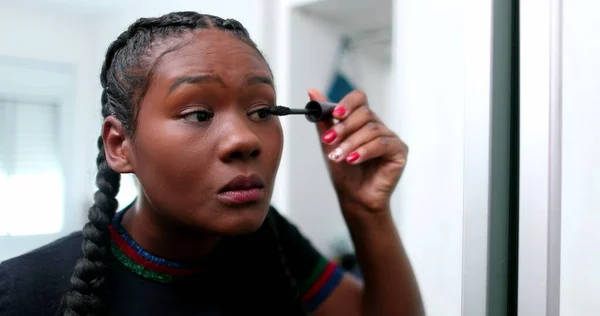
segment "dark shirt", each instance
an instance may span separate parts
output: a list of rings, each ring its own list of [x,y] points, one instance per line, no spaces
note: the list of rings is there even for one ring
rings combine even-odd
[[[205,271],[169,284],[160,283],[141,276],[111,255],[107,280],[107,311],[111,315],[291,315],[302,307],[308,312],[314,311],[332,292],[339,283],[342,275],[341,268],[328,262],[297,229],[272,207],[268,215],[275,225],[285,264],[290,272],[286,273],[274,234],[263,225],[257,232],[242,236],[222,240],[218,247],[218,254]],[[71,288],[69,280],[77,260],[81,255],[82,233],[76,232],[33,251],[0,264],[0,315],[12,316],[55,315],[62,313],[61,297]],[[293,300],[295,292],[300,300]]]

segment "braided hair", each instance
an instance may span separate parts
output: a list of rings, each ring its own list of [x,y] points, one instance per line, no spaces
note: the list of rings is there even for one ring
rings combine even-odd
[[[176,44],[163,54],[178,48],[177,44],[189,32],[200,29],[216,29],[232,34],[249,45],[262,55],[242,24],[236,20],[192,12],[174,12],[155,18],[141,18],[128,27],[108,48],[100,76],[101,85],[103,89],[101,99],[103,117],[113,116],[119,120],[130,137],[134,137],[139,102],[143,97],[157,60],[157,46],[163,44]],[[110,253],[110,237],[108,229],[118,207],[117,196],[120,184],[120,174],[111,169],[106,160],[103,141],[100,136],[97,143],[99,151],[96,161],[97,169],[96,184],[98,189],[94,195],[94,202],[88,213],[89,222],[82,229],[83,240],[81,248],[83,255],[77,262],[70,280],[70,289],[63,298],[64,316],[107,314],[106,293],[105,287]],[[291,275],[277,237],[275,229],[270,229],[274,243],[272,248],[278,252],[282,274],[288,281],[292,306],[297,307],[298,314],[305,314],[294,279]]]

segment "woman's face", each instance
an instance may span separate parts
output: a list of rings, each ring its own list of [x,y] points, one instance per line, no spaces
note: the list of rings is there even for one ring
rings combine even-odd
[[[265,61],[252,47],[228,33],[216,30],[204,30],[193,34],[192,40],[181,47],[165,54],[158,60],[146,92],[140,103],[132,152],[134,158],[133,168],[149,205],[165,219],[208,233],[223,235],[246,233],[258,229],[266,216],[282,151],[283,137],[279,119],[263,109],[277,103],[270,71]]]

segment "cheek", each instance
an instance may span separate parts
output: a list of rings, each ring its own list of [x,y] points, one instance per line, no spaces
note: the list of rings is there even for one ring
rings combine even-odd
[[[269,165],[274,166],[273,172],[275,173],[279,164],[281,158],[283,146],[283,134],[281,126],[278,121],[275,128],[271,128],[261,137],[261,141],[263,145],[264,153],[267,159]]]
[[[147,184],[160,183],[165,190],[171,187],[175,189],[189,185],[187,178],[201,174],[210,166],[211,153],[215,151],[210,148],[211,144],[209,139],[191,131],[189,127],[183,126],[178,122],[169,122],[162,126],[156,125],[149,129],[141,127],[136,142],[136,173],[143,173],[137,177],[148,179]]]

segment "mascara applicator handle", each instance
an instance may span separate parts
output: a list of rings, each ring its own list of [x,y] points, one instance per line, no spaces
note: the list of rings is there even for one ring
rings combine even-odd
[[[311,101],[306,104],[305,109],[309,110],[312,113],[306,114],[306,118],[311,122],[316,122],[322,120],[331,119],[333,116],[333,111],[337,105],[336,103],[325,102],[317,101]]]

